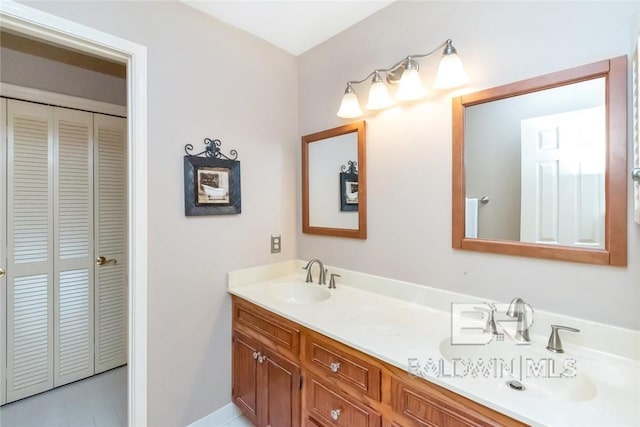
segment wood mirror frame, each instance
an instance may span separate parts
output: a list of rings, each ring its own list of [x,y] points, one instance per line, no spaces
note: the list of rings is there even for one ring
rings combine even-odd
[[[458,249],[596,264],[622,266],[627,266],[627,71],[627,56],[614,58],[509,84],[454,98],[453,103],[452,202],[452,247]],[[556,246],[545,244],[470,238],[465,238],[465,173],[464,154],[465,108],[481,104],[601,77],[605,77],[607,121],[606,125],[607,139],[607,152],[605,182],[605,241],[604,249],[585,249],[567,246]]]
[[[365,239],[367,235],[366,162],[366,131],[365,120],[349,124],[308,135],[302,136],[302,210],[303,216],[302,221],[303,233],[330,236]],[[322,227],[310,225],[309,214],[309,144],[350,133],[357,133],[357,150],[358,184],[358,228],[356,229]],[[336,170],[336,189],[338,189],[338,174],[339,170]],[[338,200],[338,192],[335,199]]]

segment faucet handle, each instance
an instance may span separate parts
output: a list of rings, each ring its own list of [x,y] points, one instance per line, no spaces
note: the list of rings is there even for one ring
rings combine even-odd
[[[478,307],[474,307],[475,310],[483,312],[488,313],[488,315],[484,330],[485,333],[490,333],[494,336],[499,335],[496,324],[494,316],[496,309],[492,303],[487,303],[491,308]]]
[[[573,332],[580,332],[580,330],[575,328],[559,325],[551,325],[552,331],[546,349],[553,352],[558,353],[564,353],[564,352],[558,331],[561,330],[565,330]]]
[[[341,277],[341,275],[339,274],[332,273],[330,276],[330,280],[328,288],[331,289],[336,289],[335,277]]]

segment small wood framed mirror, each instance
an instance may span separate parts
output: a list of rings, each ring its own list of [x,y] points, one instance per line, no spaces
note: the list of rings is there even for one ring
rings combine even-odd
[[[606,265],[626,266],[627,259],[627,57],[623,56],[506,85],[455,98],[453,104],[452,225],[452,248]]]
[[[366,239],[367,235],[366,194],[366,139],[365,122],[361,121],[308,135],[302,136],[302,166],[303,232],[309,234]]]

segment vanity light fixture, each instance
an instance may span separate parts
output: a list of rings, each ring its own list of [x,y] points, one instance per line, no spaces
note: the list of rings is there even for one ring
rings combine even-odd
[[[456,87],[465,83],[468,79],[456,50],[453,46],[450,38],[433,50],[425,54],[410,55],[388,68],[375,70],[361,80],[347,82],[347,86],[337,115],[342,118],[353,118],[361,116],[362,112],[353,85],[364,83],[372,77],[368,100],[366,108],[370,110],[378,110],[390,107],[394,102],[389,93],[387,84],[399,86],[395,94],[396,99],[406,101],[418,99],[426,95],[418,72],[419,66],[415,59],[427,57],[444,48],[434,87],[438,89],[444,89]],[[384,80],[382,74],[386,75]]]

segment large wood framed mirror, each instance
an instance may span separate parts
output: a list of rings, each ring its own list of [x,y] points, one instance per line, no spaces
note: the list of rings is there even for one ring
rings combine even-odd
[[[457,97],[453,102],[452,246],[459,249],[607,265],[626,266],[627,259],[627,57],[623,56]]]
[[[302,137],[302,165],[303,233],[365,239],[367,235],[366,194],[366,141],[365,122],[362,121],[308,135]]]

